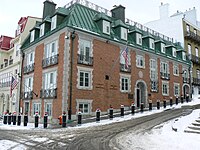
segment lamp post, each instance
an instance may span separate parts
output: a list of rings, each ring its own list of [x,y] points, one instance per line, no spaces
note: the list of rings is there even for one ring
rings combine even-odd
[[[73,62],[74,54],[73,56],[74,50],[74,40],[76,36],[75,35],[75,31],[73,31],[71,35],[71,43],[72,41],[71,50],[71,56],[70,60],[71,58],[70,71],[70,90],[69,105],[68,116],[68,120],[71,120],[72,110],[72,85],[73,81],[72,83],[73,71]]]

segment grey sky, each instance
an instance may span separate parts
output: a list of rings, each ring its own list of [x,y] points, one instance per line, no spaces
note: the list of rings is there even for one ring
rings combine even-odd
[[[126,18],[128,18],[134,21],[138,22],[142,24],[152,20],[158,19],[159,17],[159,7],[161,3],[161,2],[170,4],[170,15],[174,14],[177,10],[184,12],[185,11],[193,8],[194,6],[197,10],[197,17],[199,21],[200,19],[200,0],[89,0],[89,1],[102,7],[106,9],[111,10],[113,7],[113,5],[118,5],[120,4],[126,7]],[[3,0],[1,1],[0,10],[0,35],[14,36],[15,35],[15,31],[17,27],[17,23],[21,16],[22,17],[30,16],[37,17],[42,17],[43,7],[43,1],[45,0]],[[57,7],[61,7],[71,1],[69,0],[53,0],[57,5]]]

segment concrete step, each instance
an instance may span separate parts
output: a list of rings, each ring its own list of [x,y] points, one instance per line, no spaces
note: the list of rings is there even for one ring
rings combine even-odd
[[[200,134],[200,131],[198,130],[194,130],[187,128],[184,130],[184,132],[189,133],[193,133]]]
[[[192,125],[195,126],[200,126],[200,123],[196,122],[193,122]]]
[[[189,129],[196,130],[200,131],[200,127],[199,126],[195,126],[192,125],[188,126]]]
[[[199,123],[200,123],[200,119],[196,119],[195,121]]]

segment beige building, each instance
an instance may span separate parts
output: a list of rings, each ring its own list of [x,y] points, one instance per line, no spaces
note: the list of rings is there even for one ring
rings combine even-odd
[[[27,16],[29,17],[21,17],[19,21],[18,20],[18,25],[17,29],[15,33],[15,38],[9,40],[3,41],[8,44],[7,45],[7,49],[1,49],[0,52],[0,115],[2,115],[7,110],[12,113],[13,112],[18,112],[19,110],[20,89],[20,82],[21,66],[21,62],[22,58],[21,56],[20,49],[21,45],[27,37],[28,34],[30,29],[35,25],[36,21],[40,21],[40,18],[38,18]],[[19,82],[17,87],[13,90],[12,95],[10,95],[10,90],[11,80],[12,76],[16,78],[18,82]]]

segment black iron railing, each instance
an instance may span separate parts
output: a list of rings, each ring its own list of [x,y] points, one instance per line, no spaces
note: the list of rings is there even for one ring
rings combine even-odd
[[[170,74],[168,73],[160,72],[161,76],[161,80],[162,79],[170,80]]]
[[[23,92],[22,95],[22,99],[33,99],[33,91],[29,91],[27,92]]]
[[[40,97],[43,98],[57,98],[57,88],[53,89],[42,89],[40,92]]]
[[[84,55],[78,54],[78,64],[92,65],[93,65],[93,57],[88,56]]]
[[[31,64],[26,66],[23,68],[23,70],[24,74],[29,73],[33,71],[34,71],[34,63]]]
[[[42,64],[43,68],[57,64],[58,64],[58,54],[55,55],[48,58],[46,58],[42,60]]]

